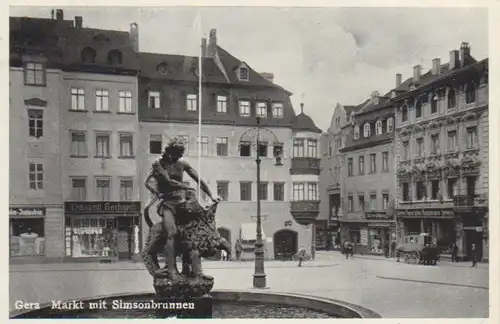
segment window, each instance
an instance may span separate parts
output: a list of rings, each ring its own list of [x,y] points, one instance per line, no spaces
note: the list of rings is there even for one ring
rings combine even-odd
[[[439,134],[435,134],[431,135],[431,153],[432,155],[436,155],[438,154],[439,146]]]
[[[359,139],[359,127],[360,126],[356,125],[354,127],[354,135],[353,135],[355,140]]]
[[[455,151],[457,148],[457,132],[455,131],[449,131],[448,134],[448,151]]]
[[[107,59],[109,64],[122,64],[122,53],[118,50],[115,49],[108,52],[108,54]]]
[[[109,90],[99,89],[97,90],[96,91],[96,111],[101,112],[108,112],[109,110]]]
[[[376,123],[375,127],[376,129],[376,135],[381,135],[383,131],[382,128],[382,121],[378,120]]]
[[[119,91],[119,112],[124,113],[132,113],[132,92],[130,91]]]
[[[467,195],[470,197],[474,197],[476,192],[476,187],[477,177],[475,176],[470,176],[466,177],[466,185]]]
[[[330,158],[333,154],[333,145],[331,141],[329,141],[328,144],[328,155]]]
[[[251,182],[241,182],[240,185],[240,200],[245,201],[251,201]]]
[[[273,188],[274,198],[273,196],[274,201],[284,201],[284,190],[285,184],[280,182],[276,182],[273,184]]]
[[[201,155],[208,155],[208,137],[206,136],[201,136],[201,146],[200,144],[201,151]]]
[[[227,97],[225,96],[217,96],[217,112],[222,113],[227,113]]]
[[[227,181],[217,181],[217,195],[222,199],[220,200],[226,201],[228,200],[229,190],[229,182]]]
[[[240,67],[239,72],[239,79],[241,80],[248,81],[249,77],[249,71],[248,69],[244,67]]]
[[[265,103],[257,103],[257,117],[267,117],[267,104]]]
[[[382,152],[382,170],[383,172],[387,172],[389,169],[388,164],[389,166],[388,159],[388,152]]]
[[[96,152],[95,156],[98,157],[109,157],[110,155],[110,134],[99,133],[97,134],[96,135]]]
[[[293,142],[293,157],[304,157],[305,155],[304,139],[294,139]]]
[[[308,139],[308,157],[317,157],[317,140]]]
[[[376,173],[376,154],[370,154],[370,173]]]
[[[408,160],[409,158],[409,141],[405,141],[402,143],[403,149],[403,160]]]
[[[475,148],[477,145],[477,127],[469,127],[468,126],[467,131],[466,148],[469,149]]]
[[[387,119],[387,132],[389,133],[394,131],[394,119],[391,117]]]
[[[216,144],[217,156],[227,156],[228,154],[228,138],[226,137],[217,137],[216,140]]]
[[[24,76],[25,80],[24,80],[26,85],[35,85],[39,86],[41,85],[45,85],[45,76],[46,78],[44,65],[41,63],[37,63],[29,62],[25,64]]]
[[[431,180],[431,197],[434,201],[435,200],[439,198],[440,190],[439,180]]]
[[[296,201],[301,201],[305,200],[305,188],[304,183],[293,183],[293,200]]]
[[[417,100],[416,104],[415,105],[415,118],[421,118],[422,116],[422,104],[421,100]]]
[[[281,103],[273,103],[272,109],[273,113],[273,117],[278,118],[283,118],[284,114],[283,104]]]
[[[260,183],[259,192],[259,199],[262,200],[268,200],[268,183],[266,182],[262,182]]]
[[[184,143],[184,154],[182,155],[187,156],[189,153],[189,137],[186,135],[179,135],[180,139],[181,137]]]
[[[250,102],[248,101],[240,101],[239,104],[239,108],[240,116],[245,117],[251,116],[250,115]]]
[[[149,108],[160,108],[160,92],[156,91],[150,91],[148,95],[148,100]]]
[[[45,254],[45,227],[46,219],[42,216],[28,216],[30,217],[16,218],[10,218],[9,222],[10,230],[10,246],[9,251],[11,256],[15,257],[20,256],[26,256],[31,257]]]
[[[240,156],[243,157],[247,157],[251,156],[251,144],[246,142],[241,142],[240,145]]]
[[[408,121],[408,108],[407,106],[403,106],[401,109],[402,113],[402,122],[404,122]]]
[[[433,114],[437,113],[438,109],[437,104],[438,106],[438,99],[437,95],[433,94],[431,98],[431,103],[430,101],[431,107],[431,114]]]
[[[353,212],[354,210],[354,200],[352,195],[348,196],[348,210],[349,212]]]
[[[423,138],[418,138],[416,139],[417,153],[416,151],[417,157],[422,157],[424,154],[424,143]]]
[[[348,176],[353,176],[353,158],[348,158]]]
[[[448,105],[448,109],[451,109],[456,107],[456,97],[455,90],[450,88],[448,91],[447,101]]]
[[[465,98],[466,96],[466,104],[468,104],[472,103],[476,101],[476,89],[473,83],[466,85]]]
[[[85,104],[84,89],[82,88],[72,88],[71,91],[71,110],[84,111],[85,109]]]
[[[85,201],[87,200],[86,179],[87,178],[73,178],[71,179],[72,185],[71,200],[76,201]]]
[[[95,63],[96,53],[97,52],[93,49],[89,47],[85,47],[81,52],[81,61],[84,63]]]
[[[336,129],[337,128],[341,127],[340,126],[340,117],[336,117],[335,120]]]
[[[120,140],[120,156],[123,157],[130,157],[134,156],[133,143],[133,134],[128,134],[122,133],[124,134],[119,134]]]
[[[458,183],[456,178],[451,178],[453,179],[448,179],[447,186],[447,190],[448,198],[451,199],[455,196],[458,188],[457,187],[457,183]]]
[[[283,156],[283,144],[281,143],[274,143],[273,148],[273,157],[279,157]]]
[[[132,201],[133,199],[133,180],[131,179],[121,179],[120,182],[120,200],[123,201]]]
[[[382,196],[383,210],[387,210],[388,209],[389,201],[389,194],[385,193],[383,193]]]
[[[426,187],[424,182],[422,181],[417,181],[416,184],[416,186],[417,200],[424,200],[426,197]]]
[[[314,201],[319,200],[318,197],[318,184],[316,183],[308,183],[308,200]]]
[[[364,170],[365,163],[364,162],[364,156],[360,156],[358,161],[359,171],[359,175],[363,175],[365,173]]]
[[[97,179],[96,180],[96,193],[97,197],[96,198],[100,201],[110,201],[110,179],[108,178],[99,178]]]
[[[340,138],[336,140],[336,145],[337,151],[341,149],[342,147],[342,138]]]
[[[370,136],[370,125],[371,124],[368,123],[364,124],[364,128],[363,130],[364,134],[363,135],[365,138]]]
[[[370,194],[370,209],[372,210],[376,210],[377,208],[377,195],[375,194]]]
[[[359,196],[358,194],[358,204],[359,204],[358,206],[360,211],[364,211],[366,206],[364,194],[360,194]]]
[[[30,189],[35,190],[43,190],[44,188],[43,181],[44,183],[44,173],[43,164],[35,163],[29,163],[29,185]]]
[[[43,110],[37,109],[28,109],[29,137],[39,138],[43,136]]]
[[[261,157],[267,157],[268,146],[267,142],[263,142],[259,141],[258,146],[258,156]]]
[[[149,146],[149,150],[150,154],[161,154],[162,152],[162,136],[160,135],[150,135]]]
[[[88,156],[87,155],[86,132],[71,132],[71,156],[82,157]]]
[[[186,107],[187,111],[197,111],[197,104],[198,106],[197,99],[197,95],[195,94],[188,94],[186,97]]]
[[[405,201],[410,201],[409,183],[402,183],[402,200]]]

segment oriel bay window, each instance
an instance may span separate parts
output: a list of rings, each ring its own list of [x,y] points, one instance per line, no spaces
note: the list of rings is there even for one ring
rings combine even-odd
[[[315,182],[297,182],[293,183],[293,200],[296,201],[305,201],[309,200],[311,201],[315,201],[319,200],[318,193],[318,184]]]
[[[317,140],[314,140],[310,139],[307,141],[308,145],[307,156],[310,157],[317,157]]]
[[[298,138],[293,140],[293,157],[310,157],[315,158],[318,156],[317,153],[317,140],[315,139],[308,139]]]
[[[303,183],[293,183],[293,200],[296,201],[301,201],[305,200],[304,198],[305,194],[304,189],[305,191],[305,184]]]
[[[305,156],[304,143],[304,139],[294,139],[293,144],[293,157],[303,157]]]
[[[318,184],[316,183],[309,183],[307,184],[308,192],[308,200],[318,200]]]

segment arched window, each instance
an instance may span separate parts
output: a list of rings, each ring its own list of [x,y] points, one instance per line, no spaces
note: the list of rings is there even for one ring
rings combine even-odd
[[[93,48],[87,47],[81,51],[81,61],[84,63],[95,63],[96,53],[96,52]]]
[[[382,126],[382,121],[380,120],[379,119],[376,123],[376,135],[381,135],[383,131]]]
[[[438,98],[437,94],[433,94],[435,93],[431,94],[430,99],[431,110],[431,114],[434,114],[438,112]]]
[[[451,87],[448,91],[447,98],[447,103],[448,109],[451,109],[456,107],[456,94],[454,89],[452,88]]]
[[[355,140],[359,139],[359,134],[360,128],[359,130],[359,125],[355,125],[354,128],[354,138]]]
[[[387,132],[390,133],[394,131],[394,119],[391,117],[387,119]]]
[[[118,50],[112,50],[108,52],[108,56],[107,59],[109,64],[122,64],[122,53]]]
[[[364,126],[364,128],[363,133],[364,131],[364,136],[365,138],[370,136],[370,125],[369,123],[365,123]]]
[[[471,83],[466,86],[465,96],[466,94],[466,102],[467,104],[475,102],[476,98],[476,88],[474,84],[472,83]]]
[[[417,101],[415,105],[415,118],[421,118],[422,116],[422,103],[420,99],[418,100]]]
[[[401,117],[402,122],[404,122],[408,121],[408,108],[406,105],[401,108],[401,113],[402,119]]]

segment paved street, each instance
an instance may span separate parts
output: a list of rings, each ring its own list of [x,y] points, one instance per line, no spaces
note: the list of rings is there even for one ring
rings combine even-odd
[[[266,261],[267,281],[271,291],[284,292],[293,292],[328,297],[360,305],[378,313],[384,317],[488,317],[488,264],[479,264],[478,268],[470,268],[470,263],[454,264],[444,261],[437,266],[410,265],[379,257],[361,256],[346,260],[337,252],[319,252],[315,261],[306,262],[300,269],[295,262]],[[135,293],[152,291],[152,280],[142,264],[125,262],[110,264],[95,264],[91,263],[65,264],[16,265],[10,266],[10,309],[14,310],[14,301],[39,302],[79,298],[126,292]],[[253,262],[212,262],[204,262],[204,271],[215,277],[215,289],[228,289],[243,290],[250,289],[252,284]]]

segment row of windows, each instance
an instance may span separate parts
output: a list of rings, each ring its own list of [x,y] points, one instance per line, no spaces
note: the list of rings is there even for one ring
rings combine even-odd
[[[240,201],[252,201],[252,182],[240,182]],[[273,182],[272,187],[273,191],[272,200],[277,201],[284,201],[285,183],[283,182]],[[229,196],[229,181],[217,181],[217,195],[223,200],[227,201]],[[269,182],[261,182],[259,190],[260,200],[266,201],[271,199],[269,192]]]
[[[311,157],[316,158],[318,157],[317,146],[317,140],[315,139],[311,139],[297,138],[293,140],[293,157]]]
[[[101,201],[109,201],[114,200],[111,193],[112,182],[112,178],[108,176],[95,177],[94,186],[94,200]],[[87,181],[87,177],[71,177],[71,187],[70,200],[75,201],[84,201],[88,199]],[[134,183],[132,178],[119,178],[120,192],[120,201],[130,201],[134,200],[133,187]]]
[[[110,91],[107,89],[95,89],[95,112],[110,112],[110,107],[109,103]],[[71,88],[71,110],[78,111],[84,111],[88,110],[86,106],[85,95],[85,89],[81,88]],[[133,113],[132,102],[132,91],[128,90],[119,90],[118,93],[118,112],[123,113]]]
[[[466,127],[465,142],[465,149],[472,149],[477,148],[478,144],[477,135],[477,126]],[[457,130],[452,130],[447,132],[447,144],[446,148],[448,152],[454,152],[459,150]],[[440,154],[440,134],[430,134],[429,149],[430,155],[436,155]],[[414,157],[425,157],[426,148],[424,138],[424,137],[416,137],[415,142]],[[402,160],[408,160],[412,158],[410,140],[402,141],[402,149],[401,156]]]
[[[335,150],[337,151],[343,148],[343,139],[342,137],[340,138],[335,139]],[[334,149],[332,140],[331,142],[330,140],[328,143],[328,155],[329,157],[333,156]]]
[[[348,212],[362,211],[371,210],[375,211],[378,208],[377,203],[377,193],[371,193],[369,196],[368,201],[365,200],[365,194],[357,194],[357,205],[355,205],[354,195],[348,195],[348,204],[347,208]],[[382,210],[387,210],[389,203],[389,193],[382,193]]]
[[[370,137],[373,132],[373,127],[376,135],[382,135],[384,132],[384,128],[386,133],[390,133],[394,132],[394,119],[391,117],[386,120],[380,120],[376,121],[374,125],[368,122],[366,122],[363,126],[363,137],[365,138]],[[359,125],[355,125],[354,128],[354,138],[355,140],[359,139],[360,134],[360,130]]]
[[[401,201],[421,201],[429,199],[434,200],[441,200],[445,198],[451,199],[459,193],[459,182],[458,178],[448,178],[450,179],[441,180],[417,181],[413,183],[405,182],[400,184]],[[475,194],[477,177],[471,176],[466,178],[466,190],[468,194],[473,196]],[[442,190],[446,187],[446,191]]]
[[[71,138],[70,155],[74,157],[86,157],[89,155],[89,151],[87,143],[87,133],[84,131],[71,131],[70,134]],[[95,147],[94,156],[101,158],[111,158],[111,132],[95,131]],[[118,133],[119,157],[134,157],[135,154],[134,149],[134,139],[133,133]]]
[[[389,172],[389,152],[382,152],[382,161],[381,172]],[[377,173],[377,153],[372,153],[369,155],[370,161],[370,168],[369,173]],[[365,175],[365,156],[358,156],[358,175]],[[348,176],[354,176],[353,163],[353,158],[349,156],[348,161]]]

